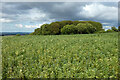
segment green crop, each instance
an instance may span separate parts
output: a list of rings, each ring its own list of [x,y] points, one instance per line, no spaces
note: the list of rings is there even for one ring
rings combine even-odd
[[[41,35],[32,35],[18,36],[20,37],[14,36],[6,36],[2,37],[2,68],[3,66],[2,73],[4,79],[4,77],[11,78],[20,78],[25,76],[27,78],[77,78],[118,78],[118,33],[104,33],[100,34],[90,34],[70,35],[49,35],[45,36]]]

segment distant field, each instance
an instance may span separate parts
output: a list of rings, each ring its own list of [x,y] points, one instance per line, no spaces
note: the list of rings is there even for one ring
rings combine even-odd
[[[35,35],[15,36],[3,36],[2,39],[2,55],[3,63],[2,61],[3,71],[3,77],[14,78],[20,78],[25,76],[27,78],[67,78],[71,77],[80,78],[118,78],[118,33],[104,33],[102,34],[90,34],[70,35],[59,35],[43,36]]]

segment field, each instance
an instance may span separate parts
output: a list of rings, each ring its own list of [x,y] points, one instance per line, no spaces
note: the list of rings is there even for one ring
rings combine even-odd
[[[2,59],[3,73],[3,77],[12,78],[19,78],[23,77],[30,78],[76,78],[118,78],[118,33],[103,33],[101,34],[90,34],[70,35],[57,35],[43,36],[35,35],[15,36],[6,36],[2,37]]]

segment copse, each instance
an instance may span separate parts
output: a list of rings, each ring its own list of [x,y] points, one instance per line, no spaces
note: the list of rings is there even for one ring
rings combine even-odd
[[[35,29],[35,31],[31,34],[36,35],[52,35],[67,34],[82,34],[95,33],[93,32],[102,30],[102,24],[98,22],[92,21],[73,21],[67,20],[69,21],[59,21],[53,22],[49,24],[44,24],[39,28]]]

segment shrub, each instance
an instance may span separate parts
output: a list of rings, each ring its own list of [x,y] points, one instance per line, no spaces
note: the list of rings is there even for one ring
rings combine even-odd
[[[34,32],[33,32],[28,35],[34,35]]]
[[[16,34],[16,36],[22,36],[20,34]]]
[[[105,32],[115,32],[113,30],[109,29]]]

